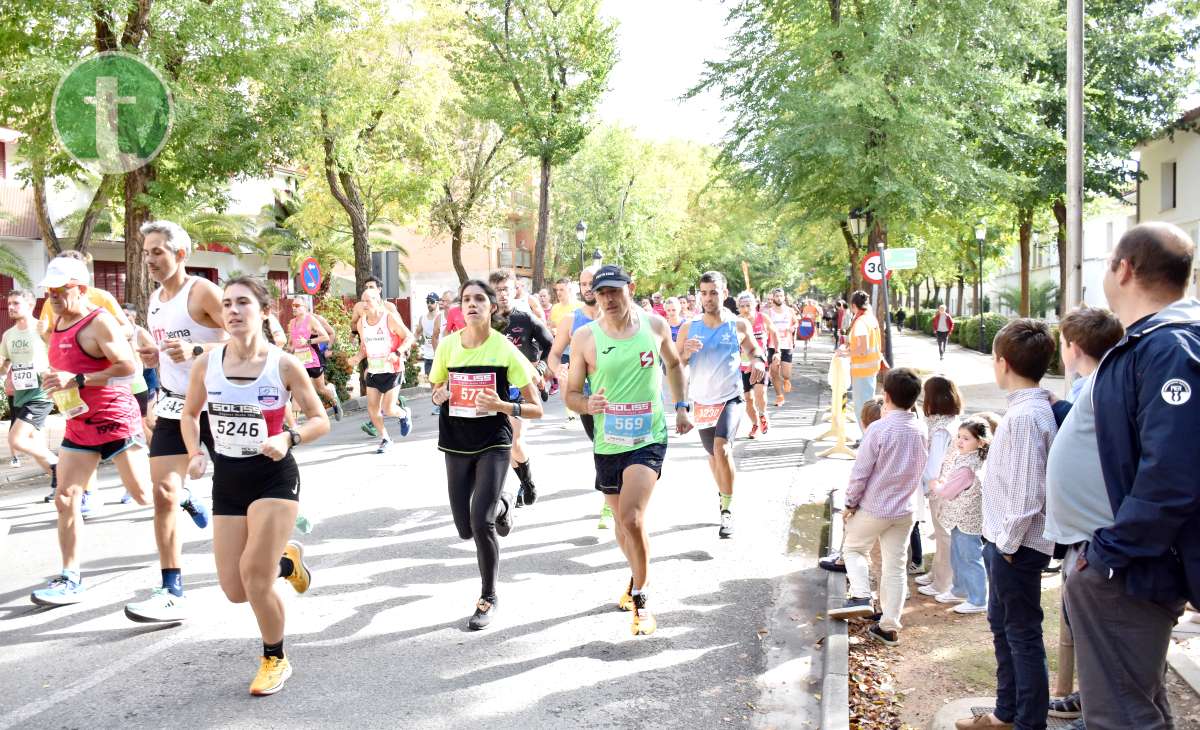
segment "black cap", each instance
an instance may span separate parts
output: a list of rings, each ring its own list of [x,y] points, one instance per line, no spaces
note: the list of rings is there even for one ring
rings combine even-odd
[[[426,297],[426,302],[429,303],[435,302],[440,300],[440,296],[435,293],[429,293]]]
[[[619,266],[610,264],[602,266],[595,274],[592,281],[591,288],[595,290],[606,287],[621,287],[631,283],[631,277]]]

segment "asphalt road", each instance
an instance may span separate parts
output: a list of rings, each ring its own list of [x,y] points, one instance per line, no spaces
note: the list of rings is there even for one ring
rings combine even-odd
[[[303,597],[279,582],[288,613],[286,648],[296,672],[280,695],[255,699],[246,693],[262,647],[250,607],[228,604],[216,583],[209,531],[195,528],[183,514],[184,580],[194,616],[181,625],[147,626],[127,621],[121,607],[158,583],[150,508],[118,505],[121,489],[110,473],[100,482],[104,506],[85,528],[83,569],[89,599],[75,606],[44,610],[29,603],[28,593],[59,569],[54,509],[40,501],[46,487],[36,482],[7,486],[0,499],[0,727],[411,727],[416,728],[817,727],[819,714],[819,619],[825,601],[823,576],[812,568],[816,547],[811,523],[798,522],[827,491],[802,470],[814,399],[797,392],[766,439],[737,442],[741,474],[734,503],[735,538],[717,539],[718,497],[696,435],[672,439],[664,472],[650,506],[652,602],[660,627],[650,638],[631,635],[629,615],[615,609],[629,572],[610,532],[595,527],[602,499],[592,488],[592,459],[578,420],[567,421],[558,398],[528,435],[539,502],[517,512],[516,528],[501,543],[500,612],[489,630],[470,633],[465,626],[480,588],[473,544],[457,539],[447,507],[444,469],[427,400],[413,402],[417,427],[385,456],[359,430],[363,414],[349,414],[323,442],[300,448],[302,511],[316,526],[303,537],[315,584]],[[197,494],[208,496],[210,482],[193,482]]]

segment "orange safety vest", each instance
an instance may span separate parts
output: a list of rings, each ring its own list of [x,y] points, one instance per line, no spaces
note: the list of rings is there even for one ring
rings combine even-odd
[[[851,347],[850,364],[851,378],[862,378],[876,376],[881,369],[882,357],[881,347],[882,339],[880,328],[873,314],[868,311],[855,316],[852,322],[847,336]],[[857,335],[855,329],[861,319],[866,330],[867,350],[861,354],[854,354],[854,346]]]

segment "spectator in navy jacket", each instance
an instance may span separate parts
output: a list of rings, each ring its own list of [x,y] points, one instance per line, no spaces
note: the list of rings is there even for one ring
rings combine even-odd
[[[1126,232],[1111,255],[1103,284],[1108,303],[1126,329],[1126,334],[1102,360],[1093,378],[1092,389],[1099,463],[1113,519],[1068,555],[1066,599],[1068,618],[1073,628],[1085,724],[1089,730],[1159,730],[1174,727],[1163,681],[1171,631],[1187,600],[1200,604],[1200,476],[1194,443],[1200,428],[1200,398],[1192,402],[1200,386],[1200,300],[1184,297],[1191,280],[1195,246],[1186,233],[1174,225],[1148,222]]]

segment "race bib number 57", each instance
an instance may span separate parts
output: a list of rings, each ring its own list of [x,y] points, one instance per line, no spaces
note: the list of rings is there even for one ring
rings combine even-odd
[[[497,380],[495,373],[473,373],[449,372],[450,407],[448,415],[457,417],[474,418],[497,415],[493,412],[477,413],[475,401],[478,395],[487,390],[496,390]]]
[[[653,411],[651,402],[640,403],[610,403],[605,407],[603,432],[605,442],[612,445],[629,446],[640,446],[652,441],[652,431]]]

